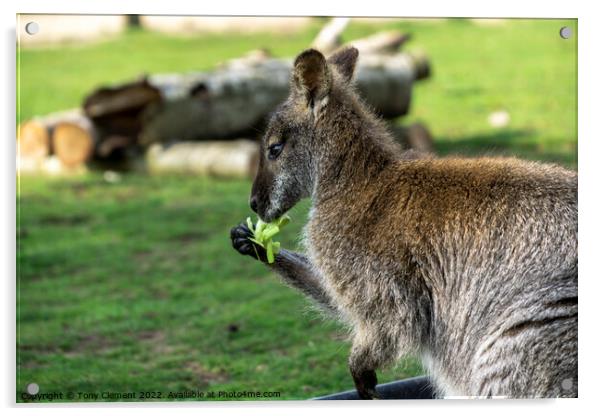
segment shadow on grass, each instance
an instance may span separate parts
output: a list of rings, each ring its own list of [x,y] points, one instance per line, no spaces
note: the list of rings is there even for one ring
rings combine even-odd
[[[444,155],[487,156],[497,156],[513,157],[557,163],[572,168],[577,168],[577,143],[572,144],[565,141],[554,141],[542,142],[534,131],[527,129],[508,129],[490,133],[478,134],[457,139],[452,137],[440,136],[435,139],[435,146],[437,154]]]

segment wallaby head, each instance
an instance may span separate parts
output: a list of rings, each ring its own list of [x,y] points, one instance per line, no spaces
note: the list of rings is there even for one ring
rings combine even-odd
[[[291,78],[290,94],[287,100],[278,107],[271,117],[260,146],[260,158],[258,170],[253,185],[249,206],[266,222],[277,218],[295,205],[300,199],[311,195],[316,177],[317,166],[320,162],[318,156],[328,152],[328,148],[335,144],[322,134],[328,129],[340,114],[341,110],[352,105],[356,101],[355,94],[350,86],[358,54],[356,48],[346,48],[327,59],[318,50],[310,49],[300,54],[295,60]]]

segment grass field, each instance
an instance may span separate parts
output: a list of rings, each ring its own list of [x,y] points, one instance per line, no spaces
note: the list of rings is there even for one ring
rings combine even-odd
[[[349,346],[339,325],[321,318],[304,299],[252,260],[239,256],[230,248],[228,229],[249,215],[247,204],[250,182],[177,176],[151,177],[138,174],[123,175],[119,183],[107,183],[99,173],[66,179],[20,177],[18,193],[17,401],[28,382],[40,384],[40,392],[162,392],[164,400],[170,391],[280,391],[280,399],[303,399],[353,387],[345,362]],[[438,153],[493,153],[556,162],[576,169],[576,39],[560,40],[558,29],[567,24],[577,32],[576,21],[509,21],[499,25],[480,26],[466,20],[434,22],[388,22],[384,25],[353,24],[344,36],[349,40],[385,28],[399,28],[415,34],[410,49],[423,48],[433,60],[433,78],[416,86],[410,121],[425,121],[434,134]],[[322,23],[318,23],[298,34],[218,35],[182,39],[135,30],[118,39],[93,45],[21,50],[20,55],[18,120],[79,105],[84,95],[100,83],[125,80],[146,72],[172,72],[210,68],[219,62],[258,47],[267,47],[280,56],[291,56],[307,46]],[[281,236],[284,247],[294,247],[308,207],[307,201],[292,211],[293,223]],[[381,382],[420,374],[419,365],[411,358],[380,374]],[[506,128],[494,129],[486,122],[490,112],[505,109],[512,119]]]

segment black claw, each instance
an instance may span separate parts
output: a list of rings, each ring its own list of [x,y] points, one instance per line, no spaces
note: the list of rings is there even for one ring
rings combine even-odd
[[[231,236],[232,238],[239,237],[247,238],[251,236],[252,234],[250,230],[247,226],[246,224],[242,223],[237,226],[232,228],[231,231]]]
[[[238,248],[239,251],[244,254],[247,255],[251,254],[252,249],[252,245],[247,243],[242,243]]]

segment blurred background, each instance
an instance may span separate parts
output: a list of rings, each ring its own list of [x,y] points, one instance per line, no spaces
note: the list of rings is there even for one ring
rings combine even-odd
[[[359,91],[390,126],[403,147],[441,155],[502,155],[551,162],[577,170],[577,20],[308,18],[20,15],[18,20],[17,93],[18,152],[17,233],[17,401],[29,383],[38,383],[41,393],[56,391],[122,392],[169,391],[278,391],[280,400],[309,398],[352,388],[346,363],[349,345],[343,328],[319,315],[301,295],[281,284],[265,267],[232,251],[228,229],[250,215],[248,196],[257,159],[257,141],[268,113],[286,96],[291,59],[310,45],[329,53],[348,43],[361,49],[356,79]],[[295,249],[310,201],[304,201],[291,211],[292,223],[279,237],[284,247]],[[379,376],[381,382],[410,377],[423,372],[415,358],[409,357]],[[568,27],[570,35],[566,40],[559,32]]]

